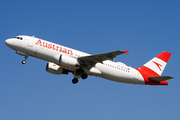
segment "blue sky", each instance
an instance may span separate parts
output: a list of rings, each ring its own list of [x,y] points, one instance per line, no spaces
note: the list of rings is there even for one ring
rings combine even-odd
[[[180,89],[179,65],[180,23],[180,1],[176,0],[139,0],[135,1],[131,0],[122,1],[118,0],[81,0],[73,1],[49,0],[33,0],[29,1],[17,0],[0,0],[0,39],[1,44],[0,95],[0,120],[58,120],[62,119],[69,120],[91,120],[100,119],[107,120],[111,119],[116,120],[123,119],[130,120],[134,119],[143,120],[159,120],[180,119],[179,110],[180,112],[180,97],[179,93]],[[169,81],[169,86],[148,86],[127,84],[114,82],[100,78],[93,77],[89,77],[85,80],[80,80],[78,84],[74,85],[71,82],[73,75],[53,75],[45,71],[46,61],[40,60],[29,56],[27,62],[24,66],[20,62],[25,58],[19,55],[5,45],[4,41],[9,38],[13,37],[19,35],[28,35],[37,37],[92,54],[104,53],[116,50],[131,50],[127,55],[120,55],[114,60],[123,62],[129,66],[135,67],[139,67],[163,51],[167,51],[173,53],[162,75],[170,75],[176,77]]]

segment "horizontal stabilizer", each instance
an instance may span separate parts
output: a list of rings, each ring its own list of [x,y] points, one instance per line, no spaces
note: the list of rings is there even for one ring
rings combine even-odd
[[[156,81],[163,81],[168,80],[174,78],[170,76],[160,76],[158,77],[147,77],[151,80]]]

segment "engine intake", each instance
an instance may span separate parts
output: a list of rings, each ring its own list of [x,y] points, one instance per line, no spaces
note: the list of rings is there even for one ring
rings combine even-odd
[[[53,63],[49,62],[48,64],[47,62],[46,71],[50,73],[59,75],[62,74],[68,74],[68,71],[57,65]]]

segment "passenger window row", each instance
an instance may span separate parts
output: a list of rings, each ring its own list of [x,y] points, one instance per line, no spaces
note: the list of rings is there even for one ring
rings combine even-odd
[[[114,66],[106,63],[105,65],[109,66],[110,67],[114,68],[127,72],[129,72],[130,69],[125,67],[120,67],[122,68]]]

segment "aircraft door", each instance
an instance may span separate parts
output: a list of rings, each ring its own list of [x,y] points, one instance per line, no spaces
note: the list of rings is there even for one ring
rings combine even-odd
[[[28,40],[27,46],[32,47],[33,47],[33,40],[34,39],[30,38]]]
[[[29,48],[27,52],[29,52],[27,53],[34,56],[37,55],[38,51],[34,45],[35,43],[34,37],[29,37],[27,40],[27,45]]]
[[[140,79],[139,78],[139,72],[137,71],[135,71],[133,79],[134,78],[136,80]]]

